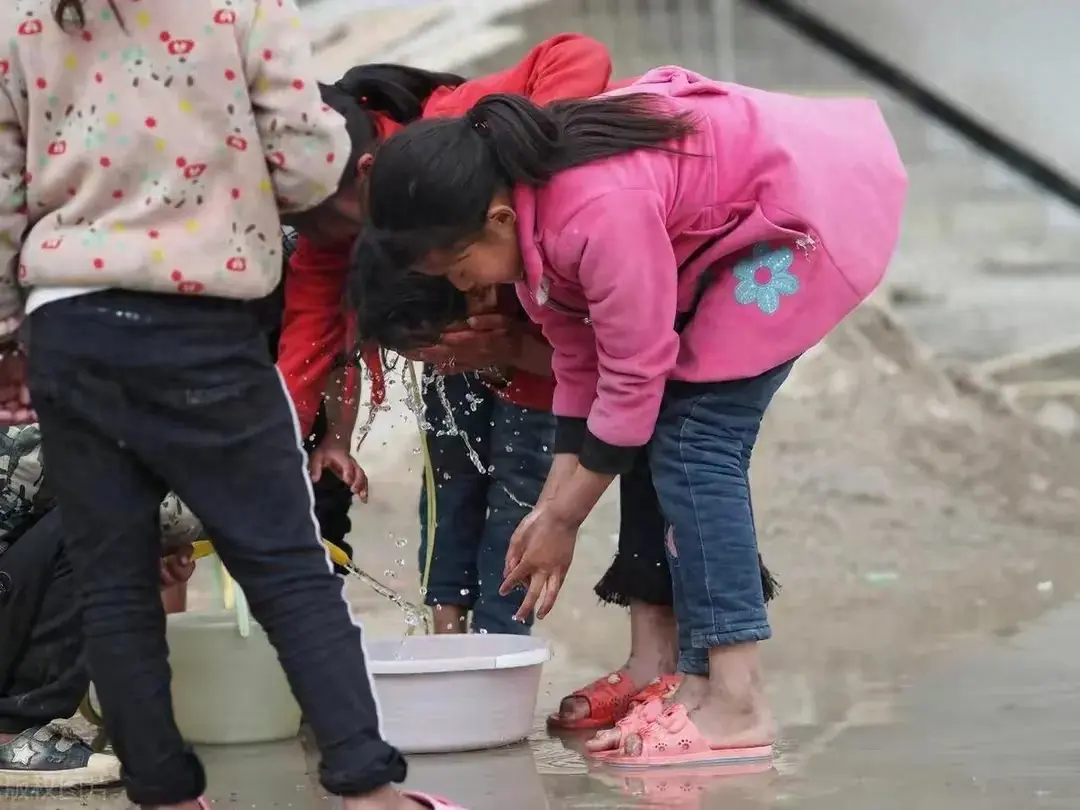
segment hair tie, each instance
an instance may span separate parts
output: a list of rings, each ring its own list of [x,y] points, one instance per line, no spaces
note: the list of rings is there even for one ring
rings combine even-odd
[[[480,112],[475,107],[465,113],[465,119],[473,129],[482,134],[488,130],[488,125],[486,120]]]

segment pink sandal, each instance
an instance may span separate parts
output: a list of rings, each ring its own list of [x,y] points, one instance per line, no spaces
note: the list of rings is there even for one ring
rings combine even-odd
[[[684,706],[677,703],[661,714],[657,720],[642,731],[642,747],[640,755],[632,756],[621,750],[617,756],[605,758],[605,764],[618,768],[637,769],[692,765],[724,766],[732,774],[760,773],[770,770],[773,764],[773,744],[735,748],[712,748],[690,719]]]
[[[678,675],[662,675],[652,681],[632,699],[630,711],[614,725],[614,729],[620,731],[620,739],[615,748],[599,751],[591,751],[585,748],[585,756],[597,760],[606,760],[621,753],[622,745],[630,734],[640,734],[644,729],[657,720],[664,710],[663,701],[676,691],[683,679]]]
[[[446,799],[415,792],[409,792],[407,791],[402,794],[407,798],[427,806],[433,810],[463,810],[465,809],[453,803]]]

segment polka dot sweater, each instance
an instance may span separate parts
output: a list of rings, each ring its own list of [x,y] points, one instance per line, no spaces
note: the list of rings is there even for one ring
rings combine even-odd
[[[104,0],[84,0],[86,24],[57,25],[46,0],[7,0],[0,12],[0,337],[11,332],[21,318],[26,290],[61,287],[110,288],[247,299],[265,296],[277,286],[281,269],[279,214],[312,208],[334,192],[350,151],[343,120],[320,102],[309,45],[294,0],[117,0],[118,19]]]

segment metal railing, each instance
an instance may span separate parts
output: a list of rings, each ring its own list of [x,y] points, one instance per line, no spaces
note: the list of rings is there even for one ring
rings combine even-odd
[[[950,131],[992,158],[1071,206],[1080,209],[1080,185],[1018,143],[1006,137],[972,115],[957,104],[918,80],[912,74],[873,51],[802,5],[788,0],[742,0],[747,5],[768,15],[794,33],[810,41],[846,63],[865,77],[886,88]]]

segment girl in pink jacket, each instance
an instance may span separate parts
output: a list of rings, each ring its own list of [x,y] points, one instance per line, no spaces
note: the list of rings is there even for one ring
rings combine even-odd
[[[559,418],[555,463],[536,508],[516,531],[506,565],[505,588],[529,587],[522,615],[538,604],[541,618],[552,608],[570,563],[579,527],[607,487],[645,446],[668,531],[684,683],[666,708],[647,704],[591,745],[615,765],[634,767],[716,762],[770,768],[775,730],[759,676],[758,643],[771,635],[763,600],[748,474],[750,458],[764,413],[797,357],[820,341],[880,283],[897,241],[907,181],[894,144],[876,105],[868,100],[805,99],[712,81],[676,66],[654,70],[632,86],[587,101],[558,103],[542,109],[517,96],[490,96],[463,118],[416,123],[383,145],[370,175],[370,231],[358,254],[357,274],[380,273],[387,300],[362,302],[361,328],[378,333],[389,317],[409,318],[421,344],[437,332],[455,294],[513,282],[521,302],[554,348],[555,412]],[[425,301],[429,317],[404,312],[396,298]]]

